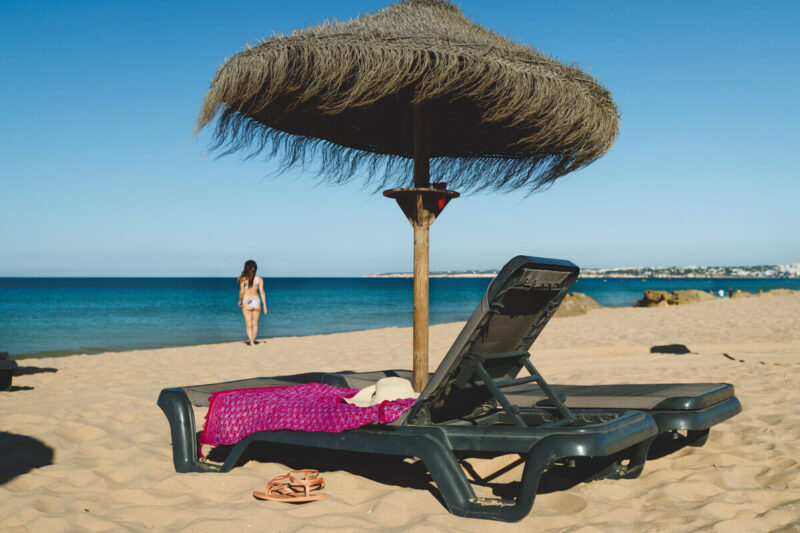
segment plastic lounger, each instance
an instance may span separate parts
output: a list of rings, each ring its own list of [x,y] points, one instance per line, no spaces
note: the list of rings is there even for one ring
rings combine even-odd
[[[741,412],[740,401],[735,397],[733,385],[725,383],[668,383],[664,384],[624,384],[584,386],[553,384],[549,385],[550,393],[562,400],[568,409],[630,409],[642,411],[653,417],[658,426],[659,434],[631,448],[617,454],[606,467],[595,473],[595,477],[626,478],[637,477],[641,472],[649,452],[659,437],[665,437],[669,432],[669,438],[676,441],[672,446],[682,445],[701,446],[706,442],[711,427],[732,417]],[[524,408],[550,406],[556,406],[545,391],[522,382],[508,386],[500,392],[507,404]],[[392,370],[361,373],[338,372],[342,386],[362,388],[385,376],[391,375],[411,379],[411,370]],[[496,312],[486,303],[494,290],[494,280],[483,299],[460,335],[471,337],[482,333],[474,326],[481,323],[485,315]],[[528,343],[518,348],[528,351],[535,338],[529,338]],[[485,396],[489,393],[484,390],[480,392]]]
[[[165,389],[157,401],[170,423],[175,469],[180,472],[229,471],[251,443],[261,441],[349,451],[419,458],[424,463],[450,512],[459,516],[515,522],[530,513],[541,476],[547,467],[574,457],[609,457],[646,442],[659,432],[653,417],[641,411],[618,409],[572,409],[565,405],[531,364],[527,350],[549,320],[577,278],[578,268],[570,262],[517,256],[502,269],[415,404],[393,424],[371,425],[338,433],[287,431],[267,431],[251,434],[235,444],[221,466],[198,462],[195,419],[191,406],[207,405],[210,393],[221,390],[315,382],[344,386],[357,375],[313,372],[307,374]],[[516,499],[477,498],[456,456],[460,454],[519,454],[526,461]],[[547,405],[520,408],[509,403],[500,390],[525,383],[537,389],[551,402]],[[531,375],[516,378],[523,366]]]

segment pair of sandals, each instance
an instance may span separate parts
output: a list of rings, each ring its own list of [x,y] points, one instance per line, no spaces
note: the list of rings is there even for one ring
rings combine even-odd
[[[319,492],[326,486],[323,478],[319,476],[319,471],[314,469],[303,469],[301,470],[292,470],[288,474],[278,476],[269,481],[264,491],[253,491],[253,495],[256,499],[282,502],[299,503],[319,500],[324,498],[326,494]]]

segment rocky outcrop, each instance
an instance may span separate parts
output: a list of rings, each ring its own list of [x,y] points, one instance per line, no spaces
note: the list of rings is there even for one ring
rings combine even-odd
[[[677,305],[715,300],[718,298],[705,291],[694,289],[690,289],[688,290],[677,290],[672,292],[667,300],[668,305]]]
[[[794,295],[799,291],[795,291],[790,289],[781,288],[776,289],[772,289],[764,293],[764,295],[769,296],[781,296]]]
[[[649,290],[645,291],[642,299],[637,302],[636,307],[652,307],[670,305],[680,305],[705,301],[716,300],[717,298],[709,293],[701,290],[690,289],[688,290],[678,290],[671,292],[655,290]]]
[[[570,293],[565,298],[556,312],[554,316],[557,317],[565,317],[583,315],[594,309],[598,309],[603,307],[590,297],[582,293]]]
[[[636,307],[653,307],[661,305],[667,305],[667,300],[670,294],[666,291],[654,290],[646,290],[644,293],[643,298],[636,303]]]
[[[775,288],[777,289],[772,289],[765,292],[754,293],[750,293],[745,291],[738,291],[733,293],[731,297],[734,298],[746,298],[764,296],[787,296],[794,295],[800,293],[800,291],[796,291],[791,289],[779,288]]]
[[[760,295],[744,291],[740,291],[738,292],[734,292],[731,296],[731,298],[748,298],[758,296]]]

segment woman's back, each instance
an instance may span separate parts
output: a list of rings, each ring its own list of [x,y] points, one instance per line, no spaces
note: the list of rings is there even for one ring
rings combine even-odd
[[[261,278],[257,276],[254,276],[251,286],[248,286],[248,280],[241,281],[241,286],[244,298],[249,299],[258,298],[259,294],[259,287],[263,282]]]

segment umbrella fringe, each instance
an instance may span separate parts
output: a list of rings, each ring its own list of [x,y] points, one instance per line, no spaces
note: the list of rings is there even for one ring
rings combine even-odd
[[[377,192],[388,187],[413,187],[413,159],[349,148],[316,138],[296,135],[270,128],[240,113],[223,111],[211,148],[220,157],[239,152],[246,161],[260,156],[278,161],[277,175],[296,168],[328,183],[341,184],[362,180],[364,188]],[[510,191],[524,189],[532,193],[548,187],[558,178],[592,162],[578,163],[575,157],[571,159],[560,154],[535,153],[526,158],[511,158],[488,154],[457,158],[435,157],[430,160],[431,182],[446,181],[449,187],[466,193],[484,191]]]

